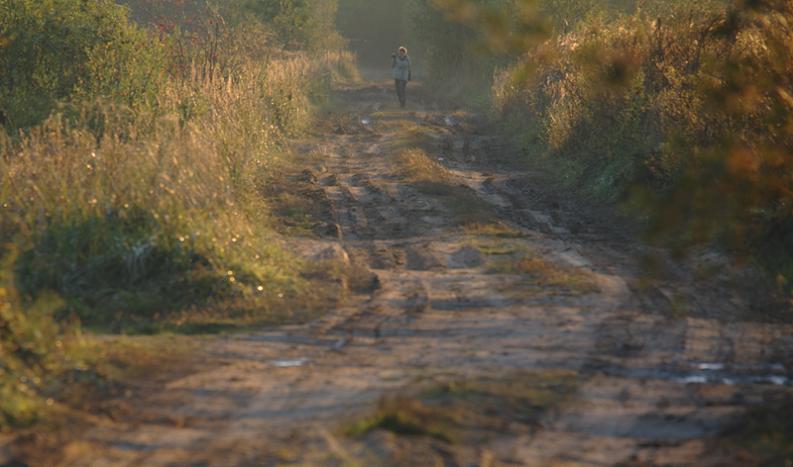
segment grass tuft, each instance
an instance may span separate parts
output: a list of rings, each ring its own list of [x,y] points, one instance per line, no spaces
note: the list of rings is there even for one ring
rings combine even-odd
[[[500,274],[521,274],[534,285],[563,288],[569,292],[582,294],[599,292],[599,288],[594,274],[582,268],[566,265],[557,261],[551,261],[544,258],[535,252],[529,251],[523,246],[517,246],[506,242],[494,243],[483,243],[477,246],[483,253],[498,257],[491,262],[490,272]]]
[[[576,389],[575,374],[569,371],[553,369],[511,373],[503,376],[455,380],[426,388],[409,395],[401,395],[382,399],[374,413],[350,424],[345,430],[347,436],[360,437],[377,430],[385,430],[401,436],[422,437],[440,441],[445,443],[469,446],[480,444],[493,434],[508,432],[518,424],[529,430],[536,427],[544,414],[562,404]]]
[[[495,223],[479,224],[470,224],[465,226],[464,229],[465,233],[472,236],[485,237],[492,237],[509,239],[512,238],[521,238],[525,236],[524,233],[501,222],[493,222]]]
[[[494,222],[496,216],[490,205],[478,197],[471,188],[456,181],[453,173],[434,160],[423,150],[414,148],[400,153],[397,160],[398,167],[397,171],[399,176],[406,182],[412,185],[423,194],[436,198],[442,205],[445,213],[461,225],[480,225]]]

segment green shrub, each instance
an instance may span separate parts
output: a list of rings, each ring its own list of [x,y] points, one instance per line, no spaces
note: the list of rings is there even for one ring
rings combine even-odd
[[[63,344],[59,339],[61,330],[53,319],[53,312],[60,304],[59,300],[51,295],[43,295],[36,302],[24,307],[15,287],[13,277],[10,271],[15,255],[13,251],[4,253],[0,267],[0,357],[0,428],[0,432],[11,426],[23,426],[35,422],[45,404],[38,395],[45,377],[54,367],[58,366],[59,354]]]
[[[163,77],[162,50],[157,40],[128,22],[125,9],[108,0],[87,1],[79,0],[0,0],[0,76],[0,109],[4,113],[8,129],[29,127],[43,121],[60,103],[86,99],[107,98],[133,107],[151,102],[156,96]]]
[[[65,311],[74,311],[85,323],[135,329],[137,323],[185,323],[192,318],[209,320],[232,313],[253,320],[269,320],[290,313],[283,301],[300,296],[305,282],[299,275],[301,264],[282,248],[272,228],[261,186],[278,164],[286,138],[301,132],[310,122],[312,104],[328,92],[332,76],[350,68],[353,58],[341,52],[310,55],[300,52],[285,53],[266,41],[256,44],[249,39],[268,35],[261,26],[251,22],[231,24],[214,15],[201,24],[208,29],[174,33],[165,40],[168,60],[159,65],[167,78],[160,87],[156,105],[134,108],[114,102],[73,101],[69,119],[56,114],[14,138],[0,132],[0,242],[16,244],[22,253],[15,268],[18,284],[28,302],[49,290],[57,291],[66,303]]]
[[[486,105],[488,101],[487,89],[491,86],[494,69],[511,63],[509,55],[489,53],[485,46],[489,40],[495,38],[469,24],[472,19],[465,12],[460,15],[451,15],[443,8],[453,8],[445,4],[457,2],[443,2],[435,0],[415,0],[412,10],[412,18],[424,65],[428,83],[439,95],[457,100],[479,107]],[[482,16],[493,17],[490,13],[513,10],[517,8],[515,0],[478,0],[470,3],[483,12]],[[504,29],[501,24],[493,25],[493,29]]]
[[[338,4],[338,0],[234,0],[226,6],[226,11],[236,11],[252,14],[273,29],[275,39],[283,46],[293,49],[307,49],[313,51],[321,51],[342,48],[344,44],[336,29],[336,19]]]
[[[29,296],[38,296],[45,291],[55,291],[67,301],[68,310],[75,311],[84,322],[93,323],[109,322],[117,318],[116,313],[151,315],[202,303],[214,294],[226,292],[229,284],[226,278],[214,273],[208,259],[199,254],[189,242],[181,242],[167,235],[162,225],[149,212],[133,207],[120,212],[110,212],[103,216],[78,217],[51,225],[30,248],[21,255],[16,264],[16,274],[20,291]]]
[[[648,227],[650,234],[684,251],[693,246],[716,243],[765,265],[788,290],[793,271],[790,234],[793,223],[793,179],[789,176],[793,160],[793,78],[793,7],[787,2],[774,0],[755,3],[738,2],[727,9],[718,1],[677,9],[651,3],[663,16],[640,13],[631,16],[591,17],[566,34],[561,34],[528,51],[515,66],[498,74],[492,93],[496,109],[526,151],[537,160],[543,159],[573,186],[607,200],[626,199],[644,215],[652,219]],[[526,68],[535,68],[529,78],[525,72]]]
[[[620,17],[616,19],[592,18],[580,24],[573,32],[555,37],[522,58],[519,64],[499,74],[493,89],[493,103],[498,113],[508,121],[527,151],[574,163],[579,166],[570,184],[585,187],[601,198],[613,200],[625,196],[637,180],[663,189],[673,183],[682,168],[676,141],[703,140],[709,128],[717,128],[720,124],[718,117],[705,113],[706,98],[701,91],[700,81],[709,73],[706,57],[723,51],[724,45],[712,38],[715,21],[719,18],[718,10],[700,17],[702,21],[691,21],[693,12],[671,13],[661,19],[650,19],[642,15]],[[527,79],[524,72],[527,63],[535,67],[533,75]],[[531,121],[530,127],[520,122]]]

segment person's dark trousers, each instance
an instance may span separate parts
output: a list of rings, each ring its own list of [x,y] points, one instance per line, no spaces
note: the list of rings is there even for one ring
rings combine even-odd
[[[402,80],[396,79],[395,82],[396,90],[399,101],[402,108],[404,108],[406,104],[406,87],[408,82],[406,80]]]

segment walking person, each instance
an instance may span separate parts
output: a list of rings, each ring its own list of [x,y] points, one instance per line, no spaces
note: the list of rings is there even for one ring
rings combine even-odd
[[[407,84],[411,79],[411,63],[406,47],[399,47],[397,54],[392,56],[392,70],[396,88],[397,96],[399,100],[401,108],[404,108],[406,104],[406,90]]]

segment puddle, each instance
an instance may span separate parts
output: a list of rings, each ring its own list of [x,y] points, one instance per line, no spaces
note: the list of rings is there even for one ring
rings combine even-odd
[[[691,376],[687,376],[679,379],[681,383],[688,384],[704,384],[709,382],[707,376],[697,375],[693,375]]]
[[[793,385],[790,379],[784,376],[771,375],[751,377],[743,377],[739,376],[727,377],[717,377],[701,374],[703,375],[691,375],[678,378],[678,381],[684,384],[723,384],[727,385],[750,384],[764,385],[785,386],[789,386]]]
[[[684,384],[721,384],[732,385],[751,384],[785,386],[793,386],[793,380],[785,373],[785,366],[780,364],[744,365],[731,365],[715,362],[702,362],[690,364],[696,371],[689,374],[684,374],[677,379]]]
[[[769,382],[772,384],[779,386],[784,386],[789,385],[790,381],[787,377],[781,376],[769,376],[761,379],[762,382]]]
[[[279,368],[288,368],[299,367],[304,366],[310,362],[310,360],[306,358],[300,358],[302,359],[284,360],[276,360],[271,362],[272,365]]]
[[[697,366],[699,370],[708,371],[719,371],[724,369],[724,364],[716,363],[701,363],[697,365]]]
[[[701,384],[749,385],[765,385],[793,387],[793,378],[786,370],[785,366],[780,364],[744,365],[731,365],[714,362],[699,362],[697,363],[689,363],[664,369],[644,368],[610,368],[604,371],[610,375],[627,377],[669,380],[688,385]]]

